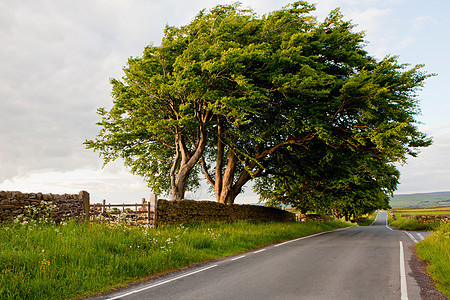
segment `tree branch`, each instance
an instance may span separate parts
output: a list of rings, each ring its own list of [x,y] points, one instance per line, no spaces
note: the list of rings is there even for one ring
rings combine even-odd
[[[215,187],[215,182],[212,178],[208,171],[208,167],[205,160],[204,156],[202,154],[201,159],[202,167],[205,177],[210,184],[214,187]]]

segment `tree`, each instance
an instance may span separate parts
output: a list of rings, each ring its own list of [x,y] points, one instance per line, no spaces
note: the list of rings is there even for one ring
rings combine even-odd
[[[420,72],[420,65],[408,70],[392,56],[378,62],[363,50],[363,33],[352,32],[353,24],[345,21],[337,9],[321,24],[311,14],[315,7],[301,0],[274,12],[259,18],[251,9],[242,9],[239,4],[217,6],[209,11],[201,11],[190,24],[179,28],[167,27],[161,46],[147,46],[142,58],[129,58],[123,81],[112,80],[114,104],[110,111],[99,109],[102,129],[95,140],[86,141],[86,146],[100,152],[106,162],[121,157],[134,173],[144,176],[153,190],[157,192],[171,190],[172,199],[183,199],[185,191],[198,183],[199,160],[206,178],[215,191],[217,201],[231,204],[247,182],[255,178],[273,175],[278,154],[293,148],[326,145],[327,149],[347,148],[376,155],[380,153],[391,162],[405,159],[406,154],[416,154],[417,148],[429,144],[425,135],[418,131],[414,117],[418,112],[414,92],[428,76]]]
[[[347,219],[351,217],[356,218],[366,213],[379,209],[389,209],[389,196],[395,191],[398,181],[399,173],[393,164],[388,163],[384,158],[376,157],[369,153],[362,151],[355,151],[350,148],[330,149],[325,145],[315,145],[314,149],[309,148],[307,153],[299,149],[284,153],[277,165],[275,174],[260,179],[255,186],[255,190],[259,193],[262,201],[269,206],[289,205],[298,209],[303,213],[310,211],[343,217]]]

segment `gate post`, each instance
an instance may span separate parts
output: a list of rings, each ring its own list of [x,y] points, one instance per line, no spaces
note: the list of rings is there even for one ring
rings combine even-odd
[[[90,196],[88,192],[86,191],[80,191],[79,194],[80,200],[82,201],[83,205],[83,210],[86,223],[90,221]]]
[[[156,227],[157,225],[157,195],[155,194],[150,194],[148,206],[149,216],[149,222],[150,220],[151,212],[153,212],[152,224]]]

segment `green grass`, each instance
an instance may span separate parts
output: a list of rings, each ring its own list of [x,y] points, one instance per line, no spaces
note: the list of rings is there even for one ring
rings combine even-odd
[[[400,230],[417,231],[433,231],[437,229],[441,224],[441,222],[430,222],[425,224],[421,224],[419,220],[412,218],[400,218],[396,220],[390,220],[388,225],[396,227]]]
[[[393,212],[395,216],[396,220],[392,220],[389,215],[389,225],[394,226],[401,230],[422,231],[433,231],[440,227],[441,222],[430,222],[425,224],[421,224],[419,220],[416,219],[412,216],[417,215],[429,215],[444,214],[447,212],[443,210],[448,208],[442,208],[437,207],[437,208],[424,209],[420,208],[393,208]],[[402,217],[402,215],[411,215],[407,216]]]
[[[427,270],[436,283],[437,288],[446,296],[450,297],[450,223],[442,225],[439,229],[423,241],[416,244],[418,254],[420,258],[427,260],[430,264]]]
[[[227,224],[223,223],[200,223],[181,226],[162,226],[157,229],[125,226],[112,226],[104,224],[83,224],[69,223],[63,226],[44,224],[21,225],[17,224],[0,224],[0,299],[61,299],[74,298],[110,289],[160,273],[182,268],[200,262],[243,252],[269,244],[349,225],[341,221],[328,222],[282,223],[262,223],[240,222]]]
[[[374,212],[374,213],[366,215],[363,216],[356,221],[356,222],[358,225],[359,226],[370,226],[375,220],[377,213],[378,212]]]
[[[406,214],[425,215],[449,215],[450,213],[450,207],[446,206],[439,206],[437,207],[425,207],[427,208],[421,207],[394,207],[393,210],[394,213],[398,213],[398,215]]]

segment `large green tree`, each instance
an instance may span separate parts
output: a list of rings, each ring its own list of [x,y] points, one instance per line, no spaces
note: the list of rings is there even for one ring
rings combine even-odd
[[[155,192],[171,191],[172,199],[183,199],[186,189],[198,185],[199,163],[219,202],[231,204],[247,182],[254,178],[276,174],[278,154],[299,147],[306,149],[319,144],[331,151],[342,148],[378,156],[389,162],[404,160],[407,154],[415,154],[418,147],[429,145],[429,141],[417,128],[415,118],[419,107],[414,93],[428,75],[420,73],[420,65],[409,69],[392,56],[378,61],[364,51],[363,33],[352,31],[354,25],[344,20],[338,10],[333,10],[325,21],[319,22],[311,14],[315,7],[302,0],[261,17],[237,4],[218,6],[209,11],[201,11],[190,24],[179,28],[167,27],[160,46],[147,46],[141,58],[130,58],[122,81],[112,79],[114,104],[111,110],[99,109],[102,129],[95,140],[86,141],[86,146],[100,152],[106,162],[121,157],[134,173],[145,177]],[[302,151],[305,156],[296,159],[308,160],[308,151]]]
[[[279,153],[271,174],[258,180],[254,188],[260,196],[260,200],[269,206],[289,205],[298,209],[303,213],[310,211],[332,215],[338,217],[354,218],[377,209],[389,209],[389,196],[395,191],[398,181],[399,173],[395,166],[382,157],[375,156],[371,153],[342,147],[335,149],[323,145],[311,145],[307,150],[299,148]]]

